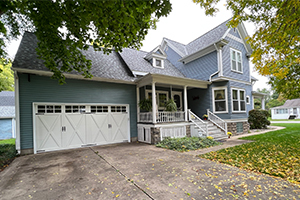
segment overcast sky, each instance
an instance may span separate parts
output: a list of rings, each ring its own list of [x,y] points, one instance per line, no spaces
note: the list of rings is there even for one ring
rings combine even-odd
[[[219,6],[220,11],[218,12],[216,16],[212,17],[205,16],[205,11],[201,9],[199,5],[194,4],[192,0],[171,0],[172,6],[172,11],[167,17],[161,18],[157,25],[157,30],[150,30],[148,34],[143,42],[143,46],[141,49],[146,51],[150,51],[160,44],[164,36],[165,37],[177,41],[181,43],[186,44],[197,38],[220,24],[230,18],[232,15],[230,11],[226,10],[225,1],[221,2]],[[258,73],[253,70],[253,66],[251,63],[251,75],[259,79],[254,86],[254,90],[265,88],[270,88],[270,86],[266,84],[268,78],[258,75]],[[12,41],[8,47],[9,56],[13,59],[15,55],[20,42],[20,40],[16,41]],[[248,23],[244,23],[248,33],[250,36],[254,33],[255,29],[254,25]]]

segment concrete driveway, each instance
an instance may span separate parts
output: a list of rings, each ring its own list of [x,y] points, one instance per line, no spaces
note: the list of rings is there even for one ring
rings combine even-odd
[[[266,175],[249,172],[230,166],[195,157],[189,154],[176,152],[159,148],[149,145],[136,143],[86,148],[18,157],[7,169],[0,173],[0,199],[119,199],[232,199],[276,199],[300,199],[300,187],[278,178],[271,177]]]

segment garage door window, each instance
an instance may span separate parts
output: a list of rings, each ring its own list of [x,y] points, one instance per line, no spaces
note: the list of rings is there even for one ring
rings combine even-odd
[[[65,112],[68,113],[74,113],[85,112],[86,109],[85,106],[73,105],[66,105],[65,108]]]
[[[111,112],[121,112],[126,113],[126,106],[111,106]]]
[[[108,111],[108,106],[91,106],[91,112],[94,113],[107,113]]]
[[[38,105],[37,109],[37,113],[41,114],[48,113],[61,113],[61,106],[55,105],[56,106],[52,105]]]

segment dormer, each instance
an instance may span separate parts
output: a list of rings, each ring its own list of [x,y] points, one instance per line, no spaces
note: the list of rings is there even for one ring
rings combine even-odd
[[[162,50],[160,45],[158,46],[147,54],[145,57],[145,59],[149,61],[152,65],[152,66],[156,68],[160,68],[163,69],[164,67],[164,61],[167,57],[167,56],[163,50]]]

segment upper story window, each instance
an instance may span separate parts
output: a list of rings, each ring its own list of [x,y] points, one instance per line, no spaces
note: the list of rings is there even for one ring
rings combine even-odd
[[[235,112],[245,112],[246,110],[246,105],[245,90],[241,89],[232,89],[232,111]]]
[[[153,66],[159,68],[164,68],[164,61],[161,59],[157,58],[153,58]]]
[[[213,88],[213,109],[214,113],[226,113],[228,112],[227,107],[228,107],[227,98],[227,88]]]
[[[243,73],[242,59],[242,55],[241,52],[233,49],[231,49],[231,70],[237,72]]]

